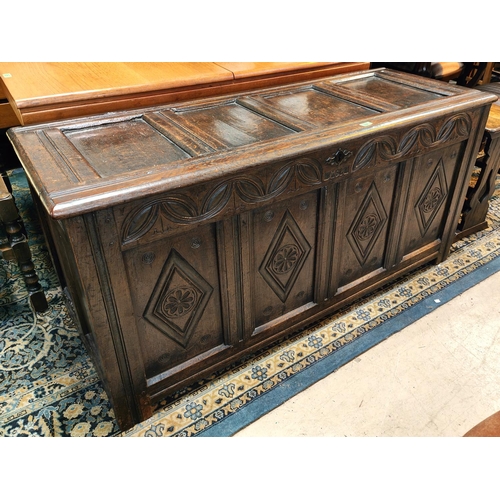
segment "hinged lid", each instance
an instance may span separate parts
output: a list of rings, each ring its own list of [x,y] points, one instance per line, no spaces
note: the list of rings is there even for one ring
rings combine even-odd
[[[246,169],[313,151],[331,144],[341,146],[343,142],[417,120],[424,122],[443,113],[487,105],[495,100],[495,96],[486,93],[392,71],[380,69],[360,72],[257,91],[133,111],[107,114],[34,126],[11,129],[8,134],[32,183],[50,214],[55,218],[63,218],[158,193],[240,173]]]

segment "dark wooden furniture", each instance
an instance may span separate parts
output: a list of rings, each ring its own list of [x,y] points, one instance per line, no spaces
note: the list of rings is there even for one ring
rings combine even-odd
[[[376,70],[177,104],[9,130],[8,134],[25,168],[64,290],[114,407],[119,425],[124,429],[150,416],[157,402],[171,392],[317,320],[423,263],[443,260],[448,256],[493,95],[388,70]]]
[[[8,244],[4,245],[0,247],[0,254],[4,259],[17,261],[29,294],[29,299],[35,311],[40,312],[45,312],[48,308],[48,304],[43,290],[39,282],[38,276],[36,272],[28,242],[13,196],[5,183],[4,178],[0,175],[0,224],[3,228],[8,238]]]
[[[0,130],[0,227],[2,235],[2,243],[0,243],[0,257],[10,261],[16,261],[19,267],[26,285],[30,302],[34,310],[38,312],[43,312],[48,309],[47,301],[43,290],[39,282],[38,276],[33,262],[28,240],[28,235],[17,207],[8,174],[8,170],[22,167],[7,138],[5,130]]]
[[[455,81],[458,85],[472,88],[481,83],[489,83],[491,76],[493,63],[481,62],[372,62],[370,68],[379,68],[383,67],[406,72],[416,75],[435,79],[446,82]]]
[[[460,77],[464,69],[464,63],[460,62],[372,62],[370,68],[384,68],[407,72],[408,73],[435,79],[442,81],[448,82],[451,80],[455,80]]]
[[[476,171],[472,179],[466,195],[461,218],[459,222],[457,233],[457,239],[461,238],[487,228],[488,224],[486,218],[489,206],[489,202],[495,190],[496,181],[500,166],[500,106],[497,101],[491,107],[479,153],[475,163]],[[478,89],[500,96],[500,83],[494,83],[478,87]]]
[[[483,82],[485,75],[488,79],[490,76],[485,74],[490,64],[486,62],[465,62],[463,69],[460,75],[457,79],[457,84],[468,87],[473,88],[477,85]]]

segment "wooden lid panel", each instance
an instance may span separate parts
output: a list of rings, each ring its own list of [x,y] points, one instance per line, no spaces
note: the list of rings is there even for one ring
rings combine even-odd
[[[53,215],[58,218],[84,212],[96,207],[128,201],[156,192],[180,188],[243,171],[266,162],[273,162],[349,141],[358,145],[363,137],[385,129],[388,123],[403,127],[415,119],[424,120],[433,115],[487,105],[495,99],[489,94],[429,80],[413,78],[385,70],[329,78],[228,96],[187,102],[181,105],[157,107],[12,129],[8,133],[32,182]]]
[[[235,101],[230,101],[213,106],[190,108],[176,108],[170,111],[165,111],[165,115],[181,125],[215,150],[223,150],[251,144],[265,140],[278,138],[293,133],[291,129],[243,106]]]
[[[64,131],[64,135],[76,148],[102,178],[142,169],[145,165],[152,166],[168,163],[191,157],[189,154],[145,121],[140,118],[121,122]]]
[[[425,89],[394,82],[377,75],[369,75],[367,77],[350,81],[339,82],[338,85],[354,91],[357,91],[381,100],[386,100],[397,104],[402,108],[406,108],[438,99],[443,97],[443,94],[435,91]]]
[[[340,97],[333,96],[313,87],[306,87],[292,92],[278,93],[265,96],[265,100],[274,107],[287,113],[299,119],[317,126],[330,126],[344,123],[349,120],[356,120],[362,118],[366,118],[380,113],[375,110],[344,99]]]

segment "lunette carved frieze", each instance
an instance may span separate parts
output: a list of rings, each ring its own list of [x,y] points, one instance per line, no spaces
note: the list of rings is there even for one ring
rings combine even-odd
[[[468,137],[472,126],[472,119],[464,112],[447,119],[438,130],[429,124],[422,124],[412,128],[398,141],[393,135],[380,136],[367,142],[355,153],[347,149],[338,147],[321,162],[311,158],[303,158],[287,163],[278,170],[266,185],[261,176],[248,174],[236,177],[220,183],[206,193],[202,199],[198,200],[182,192],[167,193],[136,208],[128,214],[122,227],[122,243],[126,244],[136,241],[148,233],[155,225],[159,219],[164,218],[176,224],[192,224],[207,221],[221,213],[235,197],[248,204],[255,204],[271,200],[287,191],[297,181],[307,186],[317,186],[374,164],[379,160],[386,161],[397,161],[405,157],[417,154],[427,148],[438,146],[450,140]]]
[[[236,177],[217,185],[206,194],[200,202],[192,197],[184,193],[168,193],[144,204],[131,212],[126,218],[122,228],[122,243],[129,243],[142,237],[152,229],[160,217],[164,217],[177,224],[190,224],[206,221],[217,215],[224,210],[235,196],[246,203],[253,204],[270,200],[280,195],[290,188],[294,188],[294,183],[298,181],[305,185],[310,186],[322,184],[322,171],[318,161],[311,159],[301,159],[286,164],[275,173],[266,185],[262,178],[256,175],[245,175]]]
[[[437,131],[431,124],[421,124],[409,130],[398,143],[394,137],[389,135],[382,136],[367,142],[360,148],[354,160],[352,170],[355,171],[367,167],[370,163],[374,163],[379,159],[387,161],[395,161],[406,156],[417,154],[427,148],[437,146],[450,140],[468,137],[472,126],[472,122],[471,117],[464,113],[460,113],[451,117]]]

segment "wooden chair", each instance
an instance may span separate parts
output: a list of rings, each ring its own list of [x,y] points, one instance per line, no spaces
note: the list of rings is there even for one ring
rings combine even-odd
[[[372,62],[370,67],[375,68],[384,67],[439,80],[448,82],[448,81],[457,79],[461,74],[464,67],[464,63],[458,62]]]
[[[457,79],[457,85],[465,86],[471,88],[473,88],[482,83],[482,80],[488,65],[488,62],[467,62],[463,64],[463,69]]]
[[[5,232],[7,239],[6,243],[0,244],[0,256],[7,260],[16,260],[19,266],[29,294],[29,299],[35,311],[39,312],[43,312],[48,309],[48,305],[45,294],[39,282],[38,276],[36,272],[28,242],[27,234],[23,222],[16,205],[11,186],[7,173],[7,163],[4,161],[6,156],[10,156],[10,152],[6,149],[6,144],[0,143],[0,149],[2,152],[0,159],[0,228]],[[11,168],[20,164],[18,162],[10,164]]]
[[[483,137],[483,138],[475,164],[475,171],[467,191],[462,211],[462,216],[457,229],[457,240],[488,227],[487,216],[491,197],[495,191],[497,176],[500,170],[500,100],[491,106]],[[475,89],[494,94],[500,98],[500,82],[494,82],[476,86]]]
[[[443,81],[448,82],[452,80],[458,80],[462,74],[464,69],[464,63],[460,62],[430,62],[430,76],[435,79]]]
[[[485,73],[488,63],[484,62],[371,62],[371,68],[384,67],[447,82],[452,80],[461,86],[472,88],[480,83]]]

